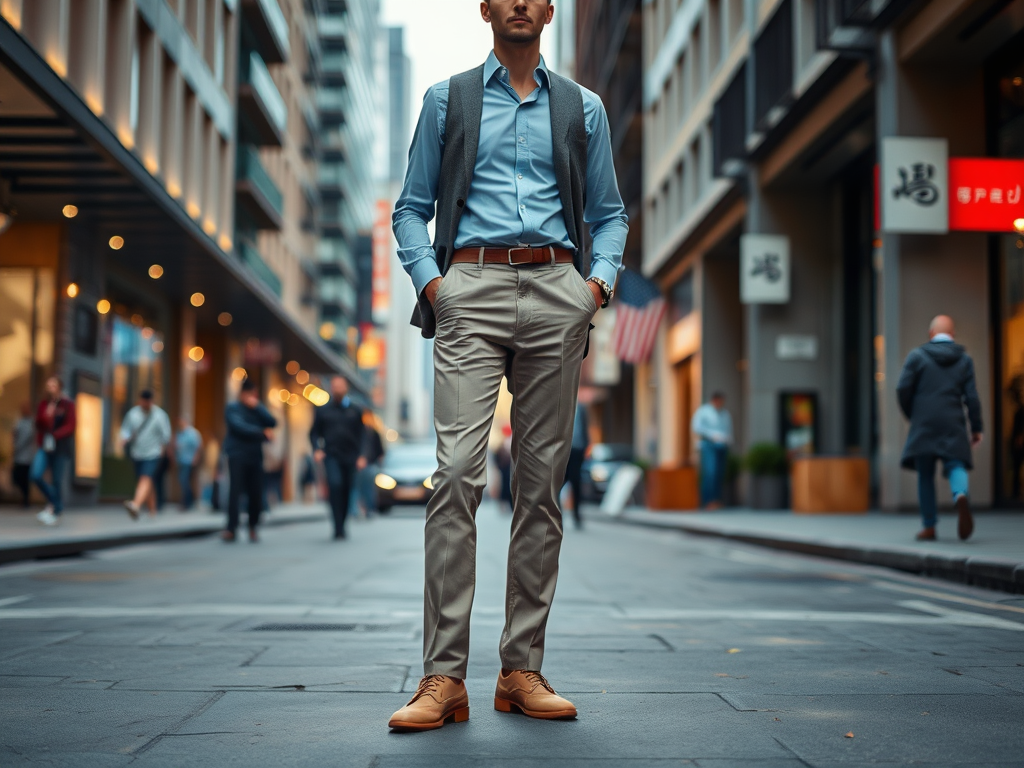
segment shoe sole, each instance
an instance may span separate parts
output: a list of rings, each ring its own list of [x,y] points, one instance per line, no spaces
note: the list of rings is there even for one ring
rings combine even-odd
[[[957,498],[955,505],[958,515],[958,535],[961,540],[966,540],[972,535],[974,526],[972,514],[970,508],[969,501],[966,496],[962,495]]]
[[[426,723],[416,723],[400,721],[392,719],[388,724],[388,727],[397,731],[422,731],[438,729],[449,723],[459,723],[469,721],[469,707],[463,707],[455,710],[445,717],[437,721]]]
[[[572,710],[540,711],[529,710],[516,703],[497,697],[494,698],[494,707],[496,711],[507,713],[519,713],[537,719],[573,719],[577,717],[577,712],[574,707]]]
[[[133,520],[139,520],[139,512],[132,507],[127,502],[123,505],[129,515]]]

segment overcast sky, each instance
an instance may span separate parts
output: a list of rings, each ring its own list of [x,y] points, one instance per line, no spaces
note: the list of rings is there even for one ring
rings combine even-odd
[[[412,90],[411,122],[414,126],[419,114],[423,95],[428,87],[454,74],[470,69],[483,63],[492,46],[492,35],[489,27],[480,17],[478,0],[382,0],[382,21],[386,26],[405,26],[405,46],[412,63]],[[542,52],[549,65],[554,65],[555,22],[545,30],[542,39]]]

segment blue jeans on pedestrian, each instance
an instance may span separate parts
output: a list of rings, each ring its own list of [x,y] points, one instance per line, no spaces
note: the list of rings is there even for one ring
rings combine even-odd
[[[923,527],[928,528],[935,527],[937,520],[937,508],[935,478],[935,469],[939,457],[933,456],[919,456],[914,460],[918,474],[918,495]],[[954,500],[961,495],[968,496],[968,474],[963,461],[943,459],[944,474],[948,479],[951,493]]]
[[[728,451],[728,447],[708,440],[701,440],[700,445],[701,477],[701,502],[704,507],[713,502],[721,503],[722,499],[724,478]]]
[[[65,471],[70,460],[70,456],[57,452],[48,452],[38,449],[31,465],[30,474],[30,479],[40,490],[53,507],[54,514],[59,515],[63,510],[62,497],[62,490]],[[45,482],[44,476],[48,469],[50,473],[50,483]]]
[[[181,494],[181,504],[183,509],[190,509],[194,504],[195,500],[192,481],[194,468],[192,465],[188,465],[178,464],[178,477]]]

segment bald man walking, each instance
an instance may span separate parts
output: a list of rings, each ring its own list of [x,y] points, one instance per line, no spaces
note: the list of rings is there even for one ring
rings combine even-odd
[[[958,518],[958,535],[961,540],[968,539],[973,531],[973,520],[969,503],[967,471],[972,468],[972,449],[981,443],[982,435],[981,405],[976,386],[973,360],[954,339],[956,329],[950,316],[940,315],[932,320],[929,329],[929,342],[913,350],[907,357],[897,387],[899,406],[910,422],[910,429],[902,459],[902,467],[917,470],[919,503],[923,526],[916,538],[923,541],[936,540],[937,509],[935,479],[936,464],[941,458],[944,475],[948,480]]]

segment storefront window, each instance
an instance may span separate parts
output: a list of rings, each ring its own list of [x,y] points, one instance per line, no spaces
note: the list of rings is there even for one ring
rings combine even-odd
[[[6,488],[12,457],[12,439],[13,429],[24,403],[34,404],[39,398],[44,380],[53,373],[55,285],[53,271],[49,269],[17,268],[0,268],[0,477]]]
[[[999,497],[1012,503],[1024,501],[1024,369],[1024,234],[993,235],[993,251],[995,255],[993,274],[1000,306],[1000,327],[996,330],[1000,339],[999,370],[1000,396],[996,403],[996,455],[999,459]],[[1024,58],[1018,46],[1013,52],[1013,59],[1007,66],[1005,58],[991,75],[994,100],[990,113],[995,121],[993,136],[995,154],[1000,157],[1024,159]]]
[[[164,334],[147,323],[147,318],[143,313],[130,310],[126,305],[115,305],[115,313],[108,327],[109,332],[110,366],[108,401],[110,405],[110,421],[106,434],[106,453],[121,457],[124,449],[118,436],[124,416],[136,402],[141,392],[147,389],[153,391],[155,403],[162,405],[166,402],[163,390],[165,362]]]

